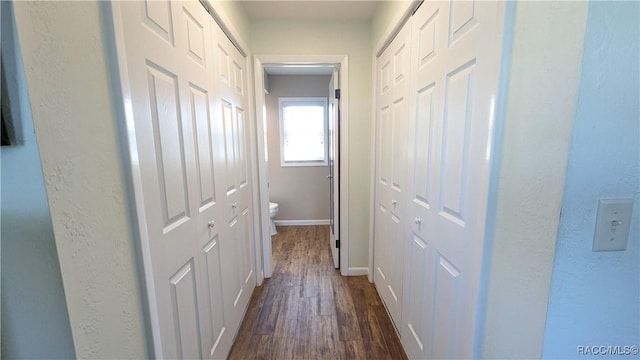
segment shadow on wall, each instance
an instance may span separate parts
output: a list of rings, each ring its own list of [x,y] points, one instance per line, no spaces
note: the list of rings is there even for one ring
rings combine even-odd
[[[592,346],[640,346],[640,284],[639,280],[640,268],[639,180],[640,166],[639,122],[640,106],[639,80],[640,4],[636,2],[594,2],[589,2],[589,9],[578,98],[557,242],[557,249],[549,301],[543,353],[544,358],[575,358],[587,355],[585,348]],[[592,247],[598,202],[602,198],[633,198],[635,203],[626,251],[593,252]]]

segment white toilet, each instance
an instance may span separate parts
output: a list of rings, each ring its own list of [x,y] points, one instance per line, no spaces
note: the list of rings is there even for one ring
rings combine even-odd
[[[276,235],[277,233],[276,224],[275,226],[274,219],[278,213],[279,207],[278,203],[273,202],[269,202],[269,210],[271,222],[271,235]]]

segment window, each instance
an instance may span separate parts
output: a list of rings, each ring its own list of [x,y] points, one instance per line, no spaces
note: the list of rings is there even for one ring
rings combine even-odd
[[[300,97],[298,98],[279,98],[280,118],[280,132],[281,166],[328,166],[327,125],[327,98],[306,98]]]

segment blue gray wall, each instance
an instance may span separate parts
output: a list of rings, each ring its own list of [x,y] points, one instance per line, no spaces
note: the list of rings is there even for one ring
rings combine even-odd
[[[10,113],[17,130],[17,145],[2,148],[1,155],[1,223],[2,252],[1,257],[1,323],[2,359],[29,358],[66,359],[75,358],[75,354],[50,214],[30,107],[13,17],[12,3],[4,1],[0,4],[2,21],[2,62],[6,72],[5,78],[8,101],[4,105],[10,107]]]
[[[640,345],[640,310],[639,187],[639,140],[640,130],[639,83],[639,32],[640,4],[636,2],[593,2],[589,6],[581,78],[560,223],[558,234],[556,255],[549,302],[543,353],[543,358],[581,358],[577,351],[578,346],[601,345]],[[634,198],[633,220],[627,250],[620,252],[591,252],[598,199],[619,198]]]

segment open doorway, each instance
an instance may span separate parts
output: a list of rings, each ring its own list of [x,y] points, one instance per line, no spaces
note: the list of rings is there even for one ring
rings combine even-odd
[[[340,269],[342,275],[347,275],[347,216],[346,201],[341,201],[345,193],[339,190],[347,188],[346,166],[347,162],[346,126],[339,126],[346,121],[344,116],[347,103],[346,97],[339,94],[346,94],[348,65],[346,56],[288,56],[256,55],[254,59],[255,95],[257,113],[258,161],[262,239],[262,253],[265,278],[271,277],[272,272],[271,259],[272,254],[271,241],[272,226],[270,212],[277,200],[270,198],[270,163],[273,170],[274,163],[278,163],[278,169],[288,167],[287,161],[315,165],[316,169],[312,171],[306,171],[308,177],[313,172],[314,182],[322,181],[326,187],[327,194],[322,197],[326,203],[323,206],[328,210],[326,218],[310,221],[304,220],[281,221],[281,225],[296,225],[321,224],[330,225],[330,235],[327,246],[331,248],[335,267]],[[273,123],[274,109],[274,97],[282,94],[267,95],[270,77],[280,82],[285,80],[279,76],[286,77],[290,80],[302,76],[318,78],[318,83],[327,81],[325,85],[316,85],[316,93],[301,92],[294,97],[279,97],[277,115],[282,115],[283,107],[290,106],[293,110],[307,107],[312,110],[313,106],[323,107],[326,121],[322,136],[311,134],[314,138],[322,138],[322,147],[310,152],[303,158],[285,158],[286,146],[291,146],[292,142],[285,143],[281,116],[276,130],[268,123]],[[287,184],[275,184],[274,191],[276,197],[288,197],[282,189]],[[282,172],[274,178],[282,178],[283,173],[293,174],[295,170],[289,167],[286,172]],[[317,86],[323,86],[325,96],[317,96]],[[278,147],[274,148],[274,135],[279,136]],[[284,214],[291,213],[292,209],[282,210]],[[321,142],[309,139],[313,144]]]

